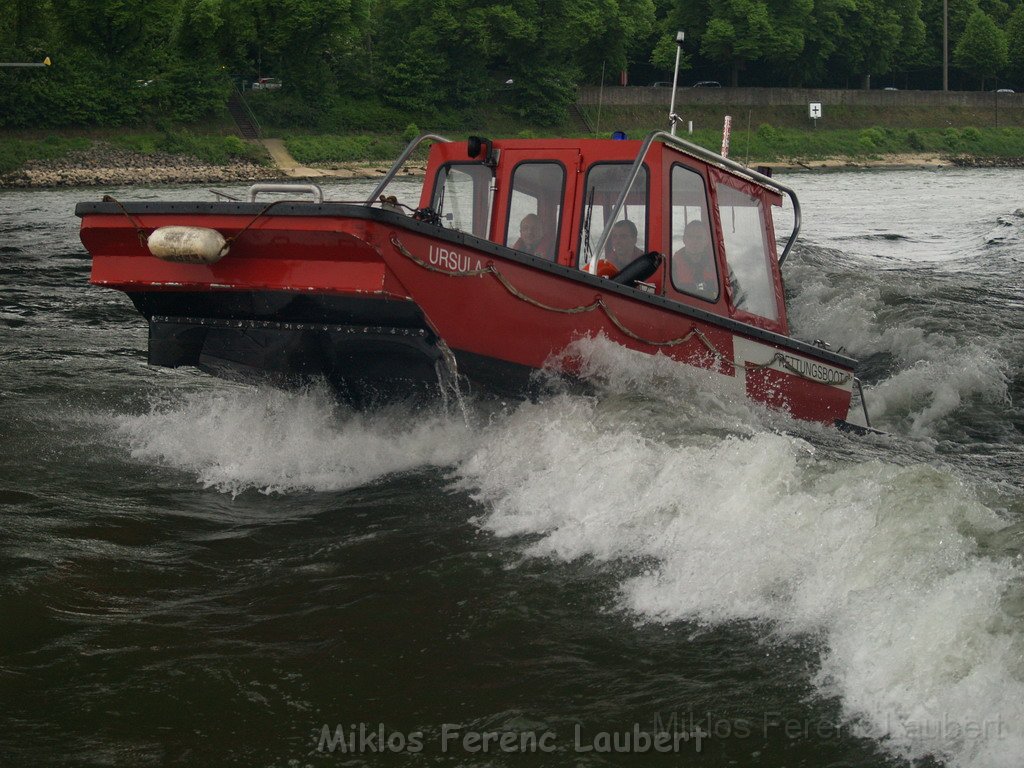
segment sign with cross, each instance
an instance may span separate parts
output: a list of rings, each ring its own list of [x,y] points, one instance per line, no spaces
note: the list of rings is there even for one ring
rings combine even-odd
[[[819,102],[809,102],[809,117],[814,121],[814,125],[816,128],[817,120],[822,117],[822,104]]]

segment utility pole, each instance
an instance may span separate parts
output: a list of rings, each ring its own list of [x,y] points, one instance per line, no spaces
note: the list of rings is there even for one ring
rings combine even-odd
[[[943,92],[949,91],[948,78],[948,0],[943,0]]]

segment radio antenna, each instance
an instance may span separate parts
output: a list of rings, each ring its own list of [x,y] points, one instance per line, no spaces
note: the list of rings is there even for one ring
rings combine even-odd
[[[676,135],[676,124],[682,120],[675,112],[675,102],[681,51],[685,35],[684,31],[681,30],[676,32],[676,43],[677,47],[672,87],[672,92],[669,117],[670,127],[670,131],[673,136]]]

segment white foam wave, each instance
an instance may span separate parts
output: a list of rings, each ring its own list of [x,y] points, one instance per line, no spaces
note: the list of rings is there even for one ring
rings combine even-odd
[[[498,536],[529,536],[528,555],[561,559],[629,560],[649,569],[621,583],[621,606],[650,621],[693,620],[707,624],[746,619],[765,622],[780,636],[811,634],[824,648],[816,682],[823,695],[839,695],[846,717],[895,753],[910,758],[934,753],[955,765],[991,768],[1014,765],[1024,751],[1024,685],[1020,663],[1024,629],[1001,609],[1001,597],[1024,572],[1020,559],[979,557],[971,531],[995,531],[1004,523],[954,477],[926,466],[896,467],[876,461],[840,465],[818,457],[814,448],[799,438],[761,431],[710,440],[667,441],[608,414],[597,401],[565,397],[522,407],[491,430],[459,468],[459,482],[489,508],[478,524]]]
[[[472,434],[465,421],[422,413],[412,414],[406,409],[397,407],[370,414],[353,413],[339,407],[325,391],[285,392],[273,389],[238,389],[222,392],[208,392],[174,396],[153,404],[146,413],[117,417],[117,427],[136,460],[174,467],[194,474],[201,484],[234,494],[255,488],[267,493],[297,491],[334,491],[356,487],[388,475],[427,467],[448,466],[458,461],[472,444]]]
[[[970,403],[976,420],[981,417],[979,410],[983,405],[1003,411],[1008,403],[1008,380],[1002,369],[1004,363],[993,358],[992,354],[978,347],[970,346],[939,361],[920,361],[871,388],[868,401],[878,421],[907,434],[918,437],[932,436],[937,428],[947,419]]]
[[[931,437],[953,417],[980,403],[1004,406],[1007,401],[1007,360],[997,347],[998,339],[965,341],[938,331],[928,331],[921,327],[929,318],[908,316],[906,310],[889,306],[883,301],[881,284],[872,284],[862,280],[853,281],[850,275],[829,275],[805,266],[794,266],[796,298],[792,303],[790,319],[798,334],[805,338],[822,338],[856,357],[882,355],[892,358],[898,366],[896,372],[876,385],[867,387],[867,399],[874,424],[888,430],[919,437]],[[914,291],[913,286],[903,285],[903,290]]]
[[[762,409],[713,390],[714,376],[656,357],[639,356],[601,340],[580,343],[583,375],[602,391],[599,399],[561,393],[469,425],[459,416],[391,410],[358,415],[337,407],[326,393],[237,389],[175,396],[139,415],[119,417],[118,428],[137,459],[193,472],[200,483],[230,492],[332,491],[367,483],[389,474],[433,466],[453,467],[454,485],[468,490],[488,508],[477,524],[498,536],[529,536],[529,556],[639,563],[634,575],[621,582],[621,607],[648,621],[692,620],[707,624],[749,619],[767,624],[779,637],[813,636],[823,650],[815,681],[821,694],[838,696],[848,720],[898,754],[910,758],[935,754],[962,768],[1004,768],[1024,754],[1024,630],[1021,618],[1005,611],[1005,597],[1024,576],[1024,562],[1018,552],[980,554],[974,536],[991,537],[1004,523],[955,477],[927,466],[898,467],[871,460],[835,461],[802,439],[765,429],[774,420]]]
[[[709,370],[683,364],[663,354],[651,355],[631,350],[615,343],[603,336],[582,338],[572,343],[548,363],[553,371],[563,370],[568,359],[576,376],[596,388],[603,402],[601,412],[618,413],[632,417],[632,423],[645,422],[645,429],[656,430],[665,417],[671,419],[673,430],[683,418],[690,424],[692,434],[704,429],[720,429],[724,426],[735,431],[746,431],[763,422],[767,414],[765,409],[730,390],[722,376]]]

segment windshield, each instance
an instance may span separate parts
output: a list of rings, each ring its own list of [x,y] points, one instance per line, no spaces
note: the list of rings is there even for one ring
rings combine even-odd
[[[493,174],[490,168],[480,163],[452,163],[442,166],[437,175],[431,207],[440,215],[444,226],[486,239],[489,233],[492,209],[492,184]]]

